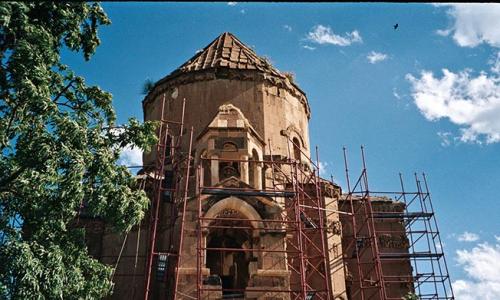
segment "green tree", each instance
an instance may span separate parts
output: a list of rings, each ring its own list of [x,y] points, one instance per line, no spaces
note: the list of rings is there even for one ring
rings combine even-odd
[[[128,144],[147,150],[156,140],[154,123],[140,123],[133,119],[119,130],[112,130],[116,127],[111,95],[96,86],[90,86],[61,62],[60,53],[64,48],[81,54],[88,61],[99,44],[98,28],[111,22],[98,3],[59,2],[0,2],[0,148],[1,152],[0,167],[0,299],[98,299],[110,293],[112,285],[110,277],[111,268],[90,257],[84,242],[85,231],[71,226],[83,202],[87,213],[101,218],[118,232],[125,232],[141,221],[148,206],[148,200],[144,192],[137,189],[135,180],[127,168],[116,164],[121,148]],[[21,220],[17,224],[12,220]]]

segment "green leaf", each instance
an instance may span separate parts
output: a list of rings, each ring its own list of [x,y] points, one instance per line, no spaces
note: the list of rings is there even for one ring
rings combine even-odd
[[[72,225],[83,202],[89,214],[100,218],[110,227],[117,231],[125,232],[142,220],[149,202],[144,192],[139,190],[135,179],[125,167],[117,165],[119,149],[125,145],[131,145],[147,151],[156,141],[155,132],[157,124],[152,122],[141,123],[133,118],[123,125],[119,134],[112,134],[110,128],[115,127],[116,116],[112,104],[112,95],[97,86],[90,86],[61,61],[60,53],[64,48],[81,53],[85,60],[90,59],[100,43],[98,32],[99,26],[111,24],[109,19],[98,3],[72,2],[0,2],[0,52],[2,62],[0,76],[0,254],[0,299],[98,299],[110,294],[112,289],[111,268],[90,256],[85,245],[85,232]]]

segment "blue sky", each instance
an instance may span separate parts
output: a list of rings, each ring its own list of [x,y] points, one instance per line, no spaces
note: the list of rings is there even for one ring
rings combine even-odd
[[[243,3],[103,3],[113,23],[101,30],[102,45],[89,63],[77,56],[65,53],[63,59],[90,83],[98,85],[113,94],[119,122],[125,122],[130,116],[142,119],[141,90],[145,79],[157,80],[171,72],[223,32],[230,31],[260,55],[268,57],[279,70],[294,72],[298,85],[307,93],[312,111],[310,125],[311,145],[318,145],[326,174],[331,174],[344,187],[342,147],[348,147],[353,174],[359,170],[359,145],[365,145],[371,186],[374,190],[394,190],[398,188],[398,172],[402,172],[410,185],[412,172],[425,172],[428,177],[451,274],[459,299],[500,299],[500,200],[498,196],[500,175],[500,5],[357,4]],[[130,152],[125,160],[134,160],[141,156]],[[398,30],[392,29],[395,23],[399,24]]]

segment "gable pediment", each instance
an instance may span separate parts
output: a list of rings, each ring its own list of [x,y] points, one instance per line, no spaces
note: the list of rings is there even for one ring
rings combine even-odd
[[[214,128],[212,129],[223,128],[243,128],[248,129],[252,127],[247,118],[243,114],[240,109],[235,106],[231,104],[222,104],[218,109],[218,111],[215,117],[208,126],[208,128]]]
[[[244,115],[241,110],[232,104],[229,103],[219,106],[218,110],[215,116],[205,129],[198,135],[197,139],[199,139],[205,135],[210,131],[218,131],[222,130],[226,131],[228,130],[247,131],[257,139],[261,144],[265,145],[263,138],[256,131]]]

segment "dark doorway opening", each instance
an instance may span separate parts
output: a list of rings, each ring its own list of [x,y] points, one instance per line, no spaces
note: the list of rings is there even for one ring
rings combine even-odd
[[[225,220],[222,218],[212,223],[210,232],[207,238],[207,254],[206,265],[210,270],[210,275],[218,275],[221,279],[223,295],[224,299],[235,299],[244,298],[244,292],[248,284],[249,276],[249,263],[252,259],[253,253],[247,250],[253,248],[252,241],[251,229],[244,229],[252,227],[248,221],[241,221]]]

